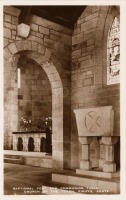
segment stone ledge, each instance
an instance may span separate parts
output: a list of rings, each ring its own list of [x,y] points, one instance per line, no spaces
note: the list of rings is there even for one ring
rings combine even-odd
[[[20,159],[20,163],[24,165],[34,166],[39,167],[48,168],[52,168],[52,160],[49,156],[49,158],[46,158],[42,157],[44,158],[40,157],[42,158],[38,157],[23,157],[23,155]]]
[[[118,171],[119,172],[109,173],[97,171],[90,171],[78,169],[76,169],[76,173],[79,174],[93,177],[106,178],[110,178],[108,179],[120,177],[120,172]]]
[[[87,187],[99,188],[96,190],[106,190],[109,192],[107,193],[119,194],[120,192],[120,183],[118,178],[114,179],[116,180],[112,180],[106,179],[108,180],[101,178],[103,179],[99,178],[100,179],[86,176],[84,178],[84,175],[81,176],[76,174],[71,175],[65,174],[59,174],[53,173],[52,176],[52,181],[62,183],[73,185],[86,187],[89,188]]]

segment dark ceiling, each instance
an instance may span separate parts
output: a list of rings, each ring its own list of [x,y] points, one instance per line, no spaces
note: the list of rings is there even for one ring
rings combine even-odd
[[[30,15],[33,14],[38,16],[49,20],[59,24],[62,25],[63,25],[72,29],[74,28],[74,25],[77,20],[84,10],[85,10],[86,6],[72,6],[74,5],[62,6],[53,5],[51,6],[13,6],[21,9],[21,13],[19,19],[20,23],[24,22],[24,23],[28,24],[29,22]]]

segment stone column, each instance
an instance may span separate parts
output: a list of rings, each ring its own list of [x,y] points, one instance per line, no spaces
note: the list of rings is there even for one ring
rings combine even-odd
[[[40,142],[40,136],[38,136],[37,141],[37,152],[40,152],[40,144],[41,140]]]
[[[23,142],[23,151],[28,151],[28,137],[25,137],[24,135]]]
[[[20,55],[17,55],[17,54],[13,56],[9,59],[10,74],[10,88],[8,92],[8,94],[10,97],[10,101],[8,102],[8,106],[10,107],[9,111],[8,115],[9,113],[10,125],[10,132],[18,131],[18,93],[17,76],[17,71],[18,63]],[[12,144],[12,133],[11,133],[8,138],[9,144],[10,147]],[[9,79],[7,80],[5,81],[9,81]]]
[[[37,133],[37,135],[38,137],[35,136],[34,141],[34,152],[40,152],[40,137],[38,135]]]
[[[34,152],[38,152],[37,137],[38,134],[34,135],[33,134],[34,144]]]
[[[102,137],[100,140],[100,155],[99,164],[99,168],[103,168],[103,165],[105,161],[105,146],[102,141]]]
[[[92,138],[90,137],[79,137],[79,140],[82,146],[82,160],[80,162],[80,169],[89,170],[91,169],[90,153],[90,144],[92,140]]]
[[[103,171],[106,172],[116,172],[116,165],[114,161],[114,146],[117,142],[118,141],[118,137],[102,137],[102,141],[104,145],[105,143],[105,161],[103,165]]]
[[[17,148],[18,143],[18,139],[16,135],[13,135],[13,150],[15,151],[19,150]]]

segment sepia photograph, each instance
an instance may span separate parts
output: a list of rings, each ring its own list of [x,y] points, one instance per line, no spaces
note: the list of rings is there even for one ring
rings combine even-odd
[[[3,196],[20,195],[18,198],[23,195],[32,196],[37,195],[41,196],[46,195],[78,195],[84,198],[90,196],[94,197],[107,195],[107,197],[121,194],[121,176],[122,172],[121,147],[122,142],[121,137],[120,120],[120,79],[121,69],[120,65],[121,49],[120,45],[121,35],[120,26],[121,6],[115,4],[109,5],[95,5],[95,0],[93,5],[84,4],[82,5],[27,5],[19,4],[15,1],[13,5],[3,5],[3,94],[4,103],[3,108],[4,117],[3,140]]]

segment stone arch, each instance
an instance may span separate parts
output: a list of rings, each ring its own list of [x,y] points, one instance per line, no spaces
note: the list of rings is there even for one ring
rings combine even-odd
[[[103,85],[106,85],[107,83],[107,45],[108,33],[111,27],[115,17],[118,17],[116,18],[120,19],[119,11],[119,7],[117,6],[113,6],[115,7],[109,7],[108,13],[106,18],[104,31],[104,35],[103,48],[103,58],[102,62],[103,66]]]
[[[65,118],[64,116],[64,112],[69,118],[67,110],[68,106],[68,102],[67,99],[69,95],[69,91],[68,87],[63,86],[66,81],[67,77],[67,75],[65,71],[60,63],[56,58],[44,45],[38,44],[36,42],[27,40],[22,40],[20,41],[16,41],[8,45],[4,50],[4,62],[5,68],[9,66],[9,62],[11,58],[15,55],[19,54],[24,51],[29,58],[31,58],[37,62],[43,69],[46,73],[50,82],[52,91],[52,115],[53,121],[52,125],[53,133],[52,141],[53,145],[53,155],[52,153],[53,161],[53,167],[56,168],[61,168],[68,167],[70,164],[70,160],[67,155],[64,155],[64,152],[69,151],[68,145],[66,151],[65,148],[64,140],[66,140],[66,143],[70,146],[69,141],[67,141],[63,134],[64,134],[66,125],[64,124],[63,123]],[[69,120],[66,120],[67,125]],[[68,129],[68,124],[67,127]]]
[[[28,151],[32,151],[33,152],[35,147],[34,142],[34,138],[33,137],[29,137],[28,142]]]
[[[17,149],[18,151],[22,151],[23,149],[23,140],[20,136],[18,139]]]
[[[41,137],[40,140],[40,152],[46,152],[46,139],[43,137]]]
[[[95,79],[96,91],[98,87],[98,89],[100,89],[105,92],[105,96],[104,101],[102,104],[103,105],[112,105],[114,109],[115,114],[114,117],[114,121],[118,123],[114,123],[114,129],[115,135],[118,135],[120,133],[120,129],[119,126],[120,122],[119,118],[116,113],[117,113],[117,110],[120,109],[119,100],[120,97],[119,84],[114,84],[110,86],[107,86],[107,44],[108,32],[112,24],[115,17],[116,15],[119,19],[120,12],[119,14],[120,10],[119,6],[101,6],[99,11],[99,15],[96,28],[95,31],[96,31],[95,38],[95,68],[94,66],[95,74]],[[110,99],[108,94],[111,94],[112,89],[113,90],[116,89],[116,92],[117,96],[115,100],[115,103],[111,98]],[[96,101],[99,102],[99,101],[100,100]]]
[[[101,6],[99,10],[99,15],[95,31],[95,56],[94,60],[95,66],[95,71],[96,71],[100,72],[98,73],[95,72],[95,85],[101,86],[103,85],[104,87],[107,83],[107,42],[108,32],[111,26],[115,16],[119,17],[119,7],[117,6]],[[98,75],[101,74],[101,76]]]

